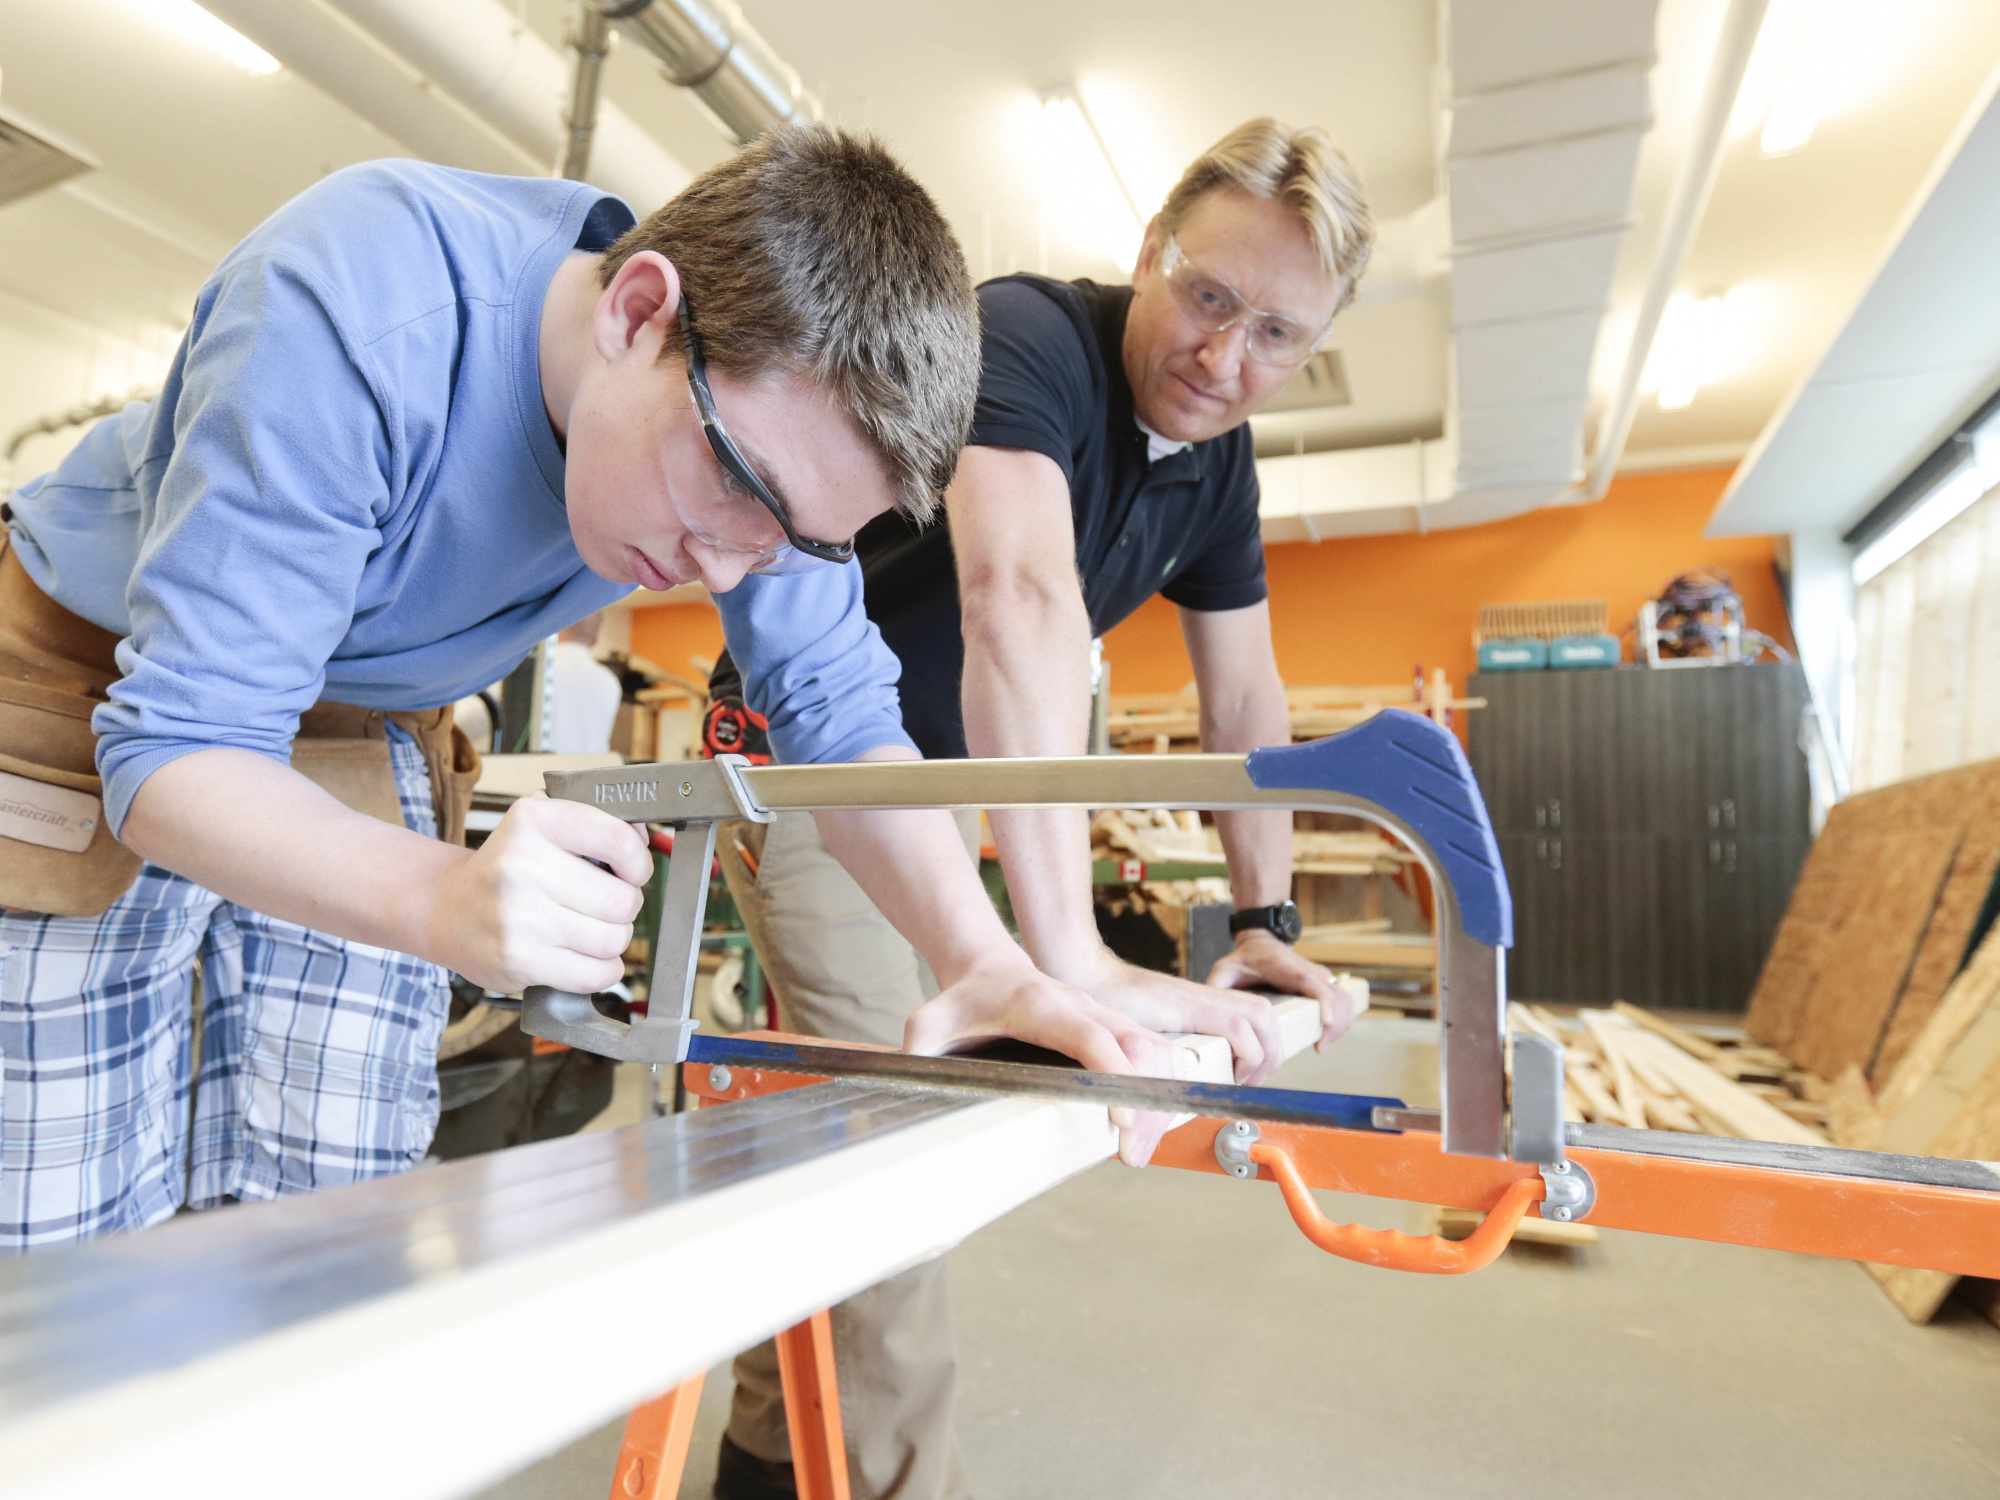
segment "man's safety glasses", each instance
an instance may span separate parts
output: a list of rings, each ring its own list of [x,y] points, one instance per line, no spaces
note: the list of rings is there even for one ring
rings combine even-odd
[[[1287,317],[1252,307],[1232,286],[1189,261],[1175,239],[1168,237],[1162,250],[1161,269],[1180,312],[1196,328],[1211,335],[1241,324],[1246,328],[1246,348],[1250,359],[1277,366],[1300,364],[1314,352],[1331,328],[1331,319],[1315,332]]]
[[[767,574],[795,572],[818,562],[844,564],[854,556],[854,539],[832,544],[800,536],[785,506],[750,466],[720,421],[707,377],[704,351],[685,296],[678,305],[689,383],[707,441],[732,490],[755,500],[778,522],[787,541],[781,545],[758,546],[706,533],[682,515],[695,539],[714,550],[733,554],[756,553],[758,559],[748,571]]]

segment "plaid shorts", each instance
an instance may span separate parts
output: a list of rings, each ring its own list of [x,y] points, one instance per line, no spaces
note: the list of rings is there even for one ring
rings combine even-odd
[[[423,1157],[440,1112],[434,1058],[447,1013],[446,971],[418,958],[340,939],[257,913],[148,863],[131,889],[100,917],[75,919],[0,909],[0,1254],[150,1226],[185,1204],[198,1208],[310,1190],[406,1169]],[[433,837],[436,829],[424,759],[413,740],[390,724],[391,752],[406,826]],[[192,977],[198,963],[203,979],[199,1032],[192,1013]],[[199,1034],[198,1080],[191,1055]]]

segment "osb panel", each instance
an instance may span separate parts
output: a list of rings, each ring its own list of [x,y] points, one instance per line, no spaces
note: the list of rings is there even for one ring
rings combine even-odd
[[[1747,1031],[1760,1040],[1788,1052],[1798,1035],[1819,973],[1821,952],[1837,923],[1843,894],[1856,884],[1852,875],[1863,866],[1857,852],[1865,832],[1866,817],[1856,814],[1861,798],[1834,806],[1819,837],[1810,848],[1769,951],[1744,1019]]]
[[[1836,1077],[1849,1066],[1867,1067],[1875,1052],[1881,1032],[1905,985],[1913,956],[1931,920],[1956,849],[1933,828],[1920,828],[1865,836],[1859,853],[1871,878],[1851,881],[1843,891],[1838,926],[1825,937],[1820,954],[1820,970],[1805,1014],[1788,1051],[1797,1062],[1826,1078]]]
[[[1879,1063],[1878,1083],[1917,1034],[1955,973],[2000,857],[2000,761],[1987,761],[1859,794],[1834,808],[1802,871],[1745,1018],[1751,1033],[1805,1061],[1810,1054],[1832,1064],[1819,1070],[1833,1076],[1850,1064]],[[1895,888],[1949,863],[1950,874],[1941,891],[1934,881],[1921,895]],[[1876,951],[1860,955],[1869,972],[1865,983],[1850,969],[1863,938]],[[1890,851],[1928,844],[1928,857]],[[1885,1003],[1879,986],[1891,986]]]
[[[1877,1090],[1885,1084],[1926,1024],[1964,962],[1972,931],[2000,866],[2000,808],[1987,807],[1969,823],[1931,921],[1911,966],[1908,982],[1890,1016],[1868,1077]]]

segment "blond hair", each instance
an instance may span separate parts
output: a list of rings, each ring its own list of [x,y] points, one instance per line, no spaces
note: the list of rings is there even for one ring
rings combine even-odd
[[[890,470],[900,510],[921,523],[934,516],[969,432],[980,372],[979,311],[961,249],[933,200],[880,143],[820,125],[778,127],[706,172],[614,244],[604,255],[599,276],[606,287],[633,252],[654,250],[675,264],[710,366],[743,379],[774,373],[808,377],[853,416]],[[670,331],[661,358],[682,354],[678,326]]]
[[[1168,196],[1157,220],[1163,237],[1176,234],[1201,198],[1218,189],[1235,188],[1261,198],[1282,200],[1296,212],[1306,229],[1324,269],[1343,287],[1335,312],[1350,302],[1372,252],[1375,230],[1369,206],[1353,167],[1320,127],[1294,129],[1266,116],[1238,126],[1189,166]]]

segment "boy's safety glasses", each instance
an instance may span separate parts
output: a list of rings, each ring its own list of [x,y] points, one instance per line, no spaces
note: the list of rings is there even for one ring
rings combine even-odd
[[[1315,351],[1331,327],[1331,319],[1317,331],[1309,330],[1291,318],[1252,307],[1233,286],[1189,261],[1175,239],[1168,237],[1162,250],[1161,270],[1179,310],[1193,327],[1210,334],[1221,333],[1238,324],[1245,325],[1247,354],[1255,361],[1276,366],[1299,365]]]
[[[803,537],[797,531],[785,505],[751,467],[721,422],[707,377],[704,351],[685,296],[678,305],[689,383],[707,441],[723,472],[726,492],[758,501],[783,530],[784,542],[760,543],[722,536],[715,528],[738,529],[728,523],[734,518],[723,513],[697,518],[681,514],[695,540],[716,551],[738,555],[756,554],[749,572],[771,574],[799,572],[818,563],[844,564],[854,557],[854,539],[832,544]]]

